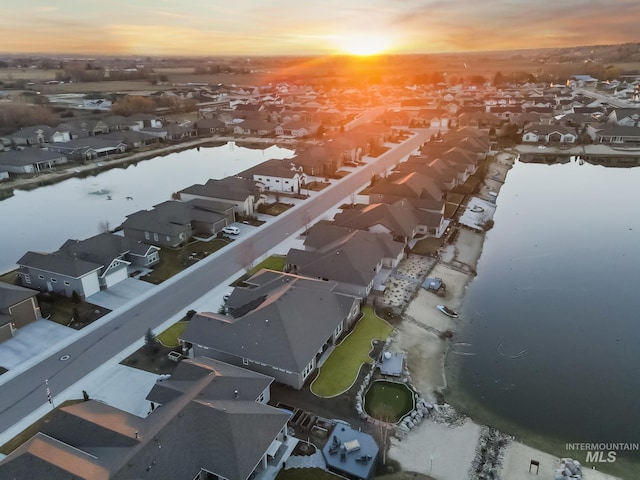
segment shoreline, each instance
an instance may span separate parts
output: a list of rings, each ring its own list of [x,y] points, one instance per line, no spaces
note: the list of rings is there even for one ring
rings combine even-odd
[[[487,231],[475,231],[470,228],[460,227],[456,241],[442,248],[428,276],[442,278],[447,286],[445,298],[421,288],[406,308],[403,320],[396,328],[397,332],[393,347],[408,352],[407,365],[414,385],[422,397],[433,403],[441,403],[447,394],[451,395],[457,406],[461,400],[448,389],[456,382],[448,380],[446,365],[449,353],[464,356],[474,356],[471,346],[455,342],[456,319],[448,318],[435,310],[436,304],[444,304],[457,311],[462,304],[468,286],[475,276],[476,267],[483,250]],[[462,407],[458,412],[465,420],[455,425],[443,419],[427,419],[413,429],[401,440],[394,438],[390,441],[389,457],[399,462],[403,470],[419,472],[444,480],[458,480],[462,478],[477,478],[470,473],[477,462],[486,426],[473,418],[488,418],[475,410]],[[554,478],[554,473],[560,466],[560,458],[510,437],[510,441],[499,455],[499,477],[514,480],[530,478],[527,470],[531,459],[540,460],[540,478]],[[498,192],[517,157],[515,152],[500,152],[488,166],[489,173],[485,178],[478,198],[491,201],[489,192]],[[598,471],[584,469],[583,480],[613,480],[618,478]],[[533,433],[524,438],[537,447],[558,444],[553,441],[545,442],[545,437]],[[441,334],[453,331],[453,338],[449,339]],[[443,445],[455,445],[455,449]],[[473,400],[467,397],[467,404]],[[504,426],[504,422],[495,422]]]
[[[28,191],[44,186],[52,185],[71,178],[84,178],[90,176],[95,176],[106,171],[124,166],[134,165],[140,162],[200,147],[207,148],[225,145],[230,142],[234,142],[237,146],[249,148],[267,148],[274,146],[295,150],[301,142],[297,141],[285,142],[270,138],[255,138],[251,137],[239,138],[228,136],[198,138],[182,143],[171,144],[147,150],[126,153],[121,156],[109,157],[100,157],[87,163],[71,161],[56,168],[30,174],[23,174],[19,177],[0,182],[0,201],[11,198],[16,190]]]

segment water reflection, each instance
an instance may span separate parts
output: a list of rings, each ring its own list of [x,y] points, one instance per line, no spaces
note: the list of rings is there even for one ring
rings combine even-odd
[[[264,149],[249,149],[229,143],[223,146],[188,150],[158,157],[123,168],[114,168],[96,176],[70,179],[57,184],[28,191],[16,190],[13,197],[0,201],[0,273],[15,268],[15,262],[28,250],[43,252],[53,252],[68,239],[83,239],[99,233],[101,224],[113,228],[121,224],[127,215],[142,209],[148,209],[158,203],[171,199],[172,194],[195,183],[204,183],[211,178],[223,178],[237,173],[271,158],[290,158],[296,152],[275,146]]]

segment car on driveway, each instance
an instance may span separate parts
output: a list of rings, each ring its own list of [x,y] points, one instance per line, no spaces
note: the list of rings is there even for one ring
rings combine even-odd
[[[227,226],[223,228],[222,231],[226,234],[238,235],[240,233],[240,229],[238,227],[232,226]]]

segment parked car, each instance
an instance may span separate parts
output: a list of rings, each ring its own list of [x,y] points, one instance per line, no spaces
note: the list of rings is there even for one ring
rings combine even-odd
[[[223,228],[222,231],[226,234],[238,235],[240,233],[240,229],[238,227],[232,226],[227,226]]]

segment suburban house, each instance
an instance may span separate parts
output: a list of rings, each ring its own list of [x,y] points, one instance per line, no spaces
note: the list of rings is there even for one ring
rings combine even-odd
[[[436,213],[417,209],[405,198],[393,204],[371,204],[360,208],[344,209],[333,218],[336,225],[377,233],[388,233],[392,235],[394,240],[407,243],[416,236],[433,236],[439,238],[444,232],[449,222],[445,220],[444,216],[441,212]]]
[[[402,200],[392,205],[382,203],[372,204],[343,210],[335,215],[333,220],[334,224],[338,226],[360,230],[365,230],[372,233],[386,233],[391,235],[394,240],[405,244],[415,236],[418,232],[418,221],[414,214],[414,209],[406,202]]]
[[[293,193],[299,193],[301,188],[306,182],[306,175],[303,171],[302,167],[296,166],[291,160],[270,159],[246,170],[238,174],[237,176],[254,180],[260,184],[263,190],[267,191]]]
[[[304,173],[310,177],[319,178],[324,178],[332,175],[344,164],[344,157],[340,154],[336,153],[334,149],[331,149],[325,146],[310,146],[300,151],[290,160],[296,165],[302,167]]]
[[[595,127],[595,141],[599,143],[603,143],[620,146],[634,146],[636,147],[640,145],[640,126],[603,125],[604,128]]]
[[[336,292],[337,283],[306,278],[301,276],[268,270],[261,270],[245,282],[248,287],[236,287],[227,301],[228,314],[205,312],[198,313],[191,320],[180,338],[181,343],[195,356],[205,356],[274,377],[277,382],[299,389],[317,367],[317,362],[328,348],[336,343],[340,336],[352,327],[360,313],[359,298]]]
[[[39,126],[26,127],[14,133],[9,135],[15,145],[20,146],[42,146],[49,143],[60,142],[67,142],[71,139],[68,131],[65,131],[44,125],[37,125]]]
[[[48,254],[28,251],[17,263],[20,267],[18,271],[22,284],[43,291],[54,292],[69,296],[75,292],[82,297],[88,297],[101,290],[109,288],[128,278],[128,266],[151,267],[159,262],[159,249],[154,246],[134,241],[124,237],[106,232],[84,240],[67,240],[58,251]]]
[[[621,126],[640,126],[640,108],[615,108],[609,113],[608,117],[607,122],[615,124]]]
[[[375,286],[382,287],[384,274],[383,269],[391,269],[397,266],[405,255],[403,242],[395,241],[390,233],[374,233],[364,230],[357,230],[336,225],[332,222],[318,222],[308,232],[304,242],[304,250],[290,249],[286,257],[287,271],[314,278],[338,282],[336,290],[362,299],[366,298]]]
[[[94,480],[167,479],[210,479],[247,480],[264,470],[286,438],[286,424],[290,417],[289,413],[267,405],[272,378],[208,358],[184,359],[170,378],[156,383],[146,398],[155,406],[146,417],[140,417],[95,400],[91,400],[55,409],[48,420],[37,434],[0,461],[0,478],[30,478]]]
[[[116,139],[106,138],[103,136],[90,136],[92,137],[79,138],[63,143],[53,143],[48,146],[48,150],[66,155],[69,159],[84,161],[115,154],[120,154],[125,152],[127,148],[126,144]]]
[[[448,192],[454,189],[458,185],[467,179],[459,175],[453,165],[452,165],[445,160],[438,157],[434,158],[430,158],[422,155],[410,155],[405,162],[400,163],[394,168],[394,172],[404,174],[408,174],[413,172],[424,175],[434,181],[437,186],[444,192]]]
[[[203,136],[210,135],[223,134],[227,132],[227,128],[224,122],[216,118],[204,118],[196,121],[193,127],[196,129],[197,135]]]
[[[32,173],[50,169],[57,165],[68,163],[67,157],[60,153],[48,150],[37,148],[25,148],[22,150],[11,150],[0,153],[0,169],[4,170],[11,173]]]
[[[139,123],[126,117],[119,115],[109,115],[101,120],[108,126],[110,132],[118,131],[123,130],[129,130],[136,129],[140,128]]]
[[[38,292],[34,290],[15,285],[4,283],[0,283],[0,342],[8,339],[12,337],[15,330],[41,318],[40,310],[36,296]]]
[[[537,143],[547,142],[552,143],[575,143],[577,139],[577,135],[574,129],[560,125],[531,124],[525,127],[522,138],[522,142]]]
[[[186,188],[177,193],[181,201],[187,201],[198,198],[208,200],[212,200],[232,206],[234,210],[235,214],[244,216],[253,215],[257,206],[261,200],[261,190],[254,180],[234,176],[221,179],[210,179],[204,185],[200,184],[196,184]]]
[[[316,135],[320,126],[319,123],[293,120],[275,128],[275,134],[280,135],[295,137],[303,137]]]
[[[431,211],[444,213],[444,202],[445,194],[435,181],[424,175],[414,172],[409,173],[393,174],[385,179],[381,179],[376,181],[373,187],[369,188],[369,204],[378,203],[384,203],[391,204],[403,199],[407,199],[417,208]]]
[[[233,129],[234,134],[241,135],[267,136],[275,133],[276,124],[263,120],[255,119],[247,119],[235,125]]]
[[[232,206],[218,202],[197,198],[189,201],[167,201],[156,205],[150,210],[142,210],[129,215],[122,225],[125,237],[142,242],[147,242],[155,245],[175,248],[186,243],[191,237],[198,234],[207,237],[215,234],[234,221]]]
[[[155,115],[151,114],[137,113],[126,118],[131,124],[129,128],[132,130],[140,130],[144,128],[160,128],[163,126],[162,121]]]
[[[104,120],[97,120],[84,119],[80,120],[70,120],[58,125],[58,129],[69,133],[71,139],[82,138],[109,133],[110,129],[109,125]]]

